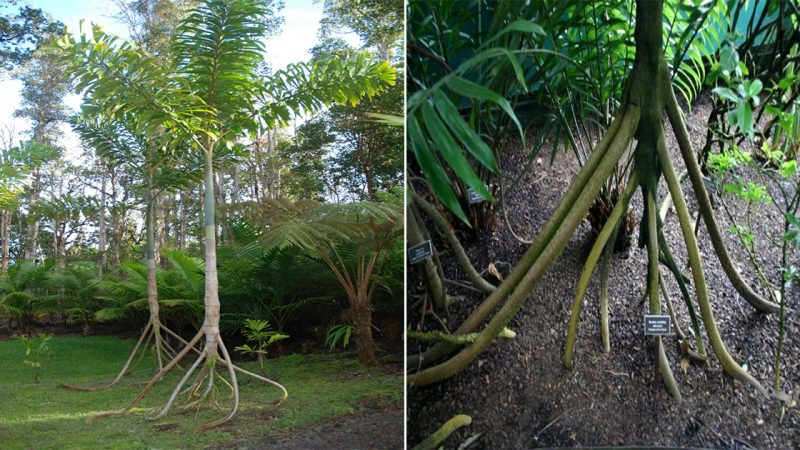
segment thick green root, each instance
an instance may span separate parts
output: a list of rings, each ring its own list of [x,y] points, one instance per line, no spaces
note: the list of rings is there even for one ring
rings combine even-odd
[[[698,245],[692,229],[692,220],[665,143],[662,138],[657,147],[659,157],[667,184],[675,205],[681,229],[686,245],[697,296],[697,300],[700,310],[703,323],[709,337],[713,349],[724,370],[734,378],[753,386],[764,396],[768,396],[766,389],[737,363],[729,353],[723,342],[714,318],[710,303],[705,279],[700,258]]]
[[[638,183],[638,178],[635,172],[631,177],[622,196],[614,207],[600,233],[597,237],[588,256],[581,276],[578,285],[573,303],[563,361],[566,368],[571,369],[573,365],[574,348],[583,300],[593,271],[603,251],[620,222]]]
[[[691,297],[687,285],[687,281],[675,262],[663,233],[663,229],[659,227],[659,234],[658,239],[661,252],[665,264],[673,274],[677,282],[686,306],[689,313],[697,347],[699,354],[705,357],[707,354],[704,343],[702,339],[701,331],[699,321],[691,301]]]
[[[656,315],[661,314],[661,306],[658,295],[659,289],[660,271],[658,257],[659,256],[658,235],[657,228],[658,224],[656,208],[656,200],[653,192],[649,191],[644,195],[647,195],[647,221],[649,229],[647,234],[649,298],[650,304],[650,313]],[[656,335],[655,342],[656,356],[660,373],[668,391],[676,401],[681,402],[682,398],[677,383],[671,370],[670,365],[665,353],[662,337]]]
[[[410,384],[424,385],[434,383],[453,376],[475,359],[480,353],[489,346],[494,338],[519,310],[532,289],[562,252],[587,212],[602,186],[625,151],[632,136],[637,127],[640,115],[640,111],[637,105],[630,105],[626,108],[624,118],[609,148],[606,156],[593,174],[572,206],[563,222],[552,237],[539,244],[543,240],[537,239],[537,245],[545,247],[508,299],[497,312],[472,345],[466,347],[450,359],[438,365],[408,376],[406,381]],[[503,290],[499,288],[492,296]]]
[[[600,293],[599,302],[600,314],[601,336],[604,352],[609,354],[610,350],[609,315],[608,314],[608,282],[616,239],[620,229],[619,224],[606,245],[603,256],[603,260],[600,272]]]
[[[780,306],[761,297],[744,281],[739,273],[734,267],[726,248],[713,212],[710,200],[703,181],[700,168],[696,160],[682,116],[673,91],[670,87],[667,94],[666,105],[669,120],[678,142],[679,147],[688,172],[691,183],[697,199],[700,213],[705,223],[716,254],[726,275],[740,295],[757,310],[766,313],[776,313],[780,312]]]
[[[456,345],[465,345],[473,343],[477,338],[479,334],[477,332],[464,335],[454,335],[438,332],[419,332],[411,330],[407,330],[407,338],[413,340],[427,342],[445,342]],[[511,339],[516,338],[516,333],[512,330],[506,327],[505,326],[497,336],[498,338]]]
[[[462,427],[470,425],[472,421],[471,417],[466,415],[461,414],[453,417],[446,422],[435,432],[430,436],[415,446],[414,446],[412,450],[434,450],[439,448],[440,446],[453,432]]]
[[[609,128],[605,136],[597,146],[590,157],[573,180],[559,205],[546,223],[534,242],[523,255],[512,271],[498,287],[496,291],[490,294],[470,315],[458,328],[453,334],[467,334],[475,331],[489,316],[514,290],[533,264],[539,257],[567,217],[580,194],[584,191],[589,180],[593,178],[599,165],[604,159],[622,123],[632,119],[626,117],[624,109],[617,116]],[[451,353],[460,347],[445,343],[440,343],[428,350],[422,356],[410,355],[407,359],[407,367],[411,370],[431,365]],[[635,124],[631,127],[628,123],[626,133],[632,135]],[[638,121],[638,108],[635,119]]]

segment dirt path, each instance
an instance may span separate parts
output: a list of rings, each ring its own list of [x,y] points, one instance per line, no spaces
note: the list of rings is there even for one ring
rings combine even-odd
[[[611,445],[673,445],[709,448],[764,449],[800,448],[800,412],[797,407],[781,409],[781,402],[761,398],[752,388],[730,380],[714,357],[710,367],[690,365],[684,373],[679,365],[680,355],[675,338],[666,339],[667,353],[684,399],[677,405],[666,392],[656,372],[651,345],[641,331],[646,305],[640,304],[646,272],[646,251],[636,248],[615,256],[609,284],[611,352],[604,355],[600,341],[598,303],[599,282],[596,274],[589,287],[582,311],[573,371],[564,368],[561,360],[569,315],[577,282],[593,238],[586,222],[510,324],[518,338],[496,344],[456,377],[429,387],[408,389],[410,446],[418,442],[455,414],[469,414],[474,424],[455,433],[444,447],[455,448],[475,433],[483,433],[472,448],[520,448]],[[730,353],[764,384],[771,386],[778,317],[757,315],[730,285],[718,263],[704,228],[700,231],[700,247],[716,319]],[[526,168],[528,156],[526,149],[506,150],[502,163],[508,181],[522,174],[522,180],[509,201],[509,219],[518,235],[533,238],[554,209],[577,169],[573,154],[558,153],[554,167],[548,167],[550,144],[540,154],[542,162]],[[528,247],[512,238],[498,210],[496,231],[477,242],[467,243],[468,251],[479,272],[494,261],[504,275]],[[784,356],[784,389],[797,400],[800,389],[800,322],[795,314],[788,319]],[[470,290],[448,285],[451,293],[461,295],[461,301],[451,307],[449,319],[442,319],[453,330],[484,297]],[[704,142],[709,105],[703,101],[694,107],[687,124],[695,147]],[[756,280],[739,245],[727,230],[731,223],[716,212],[734,261],[738,261],[746,280]],[[757,236],[777,236],[780,217],[769,208],[758,209],[754,223]],[[676,218],[672,213],[667,219],[665,232],[678,262],[687,260]],[[768,245],[757,247],[765,270],[774,277],[781,257]],[[411,327],[429,330],[442,328],[432,317],[421,318],[418,308],[408,310]],[[671,275],[667,279],[680,322],[685,331],[689,324],[687,310],[677,297],[678,289]],[[467,280],[446,248],[441,257],[449,280]],[[420,292],[416,275],[409,273],[410,305]],[[788,299],[788,306],[800,311],[800,291],[796,286]],[[641,216],[641,196],[637,193],[632,203],[637,219]],[[675,139],[668,130],[668,145],[676,152]],[[744,206],[736,205],[737,214],[745,215]],[[690,211],[696,211],[696,202],[689,200]],[[416,351],[415,343],[409,342],[409,352]]]
[[[284,432],[279,435],[265,438],[249,448],[264,448],[288,450],[326,449],[337,450],[380,450],[403,449],[403,426],[404,418],[402,405],[396,405],[390,408],[372,411],[365,411],[323,421],[305,428]]]

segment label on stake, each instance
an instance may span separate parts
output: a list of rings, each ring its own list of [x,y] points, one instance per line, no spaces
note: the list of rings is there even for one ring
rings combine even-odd
[[[474,204],[479,203],[485,201],[485,198],[472,188],[468,188],[467,192],[468,194],[468,200],[470,204]]]
[[[670,319],[669,315],[645,315],[644,328],[645,336],[665,336],[671,334]]]
[[[428,258],[430,258],[433,254],[432,244],[431,240],[427,240],[419,244],[413,246],[408,249],[408,256],[410,264],[416,264],[423,261]]]

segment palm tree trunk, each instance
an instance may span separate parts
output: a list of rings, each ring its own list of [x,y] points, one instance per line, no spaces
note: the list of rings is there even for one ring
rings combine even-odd
[[[356,344],[358,354],[358,358],[361,363],[367,365],[373,365],[376,361],[374,341],[372,335],[372,318],[371,309],[367,298],[362,298],[367,294],[359,292],[359,297],[352,302],[351,313],[354,329],[354,333],[353,337]]]
[[[9,246],[10,231],[11,213],[8,211],[0,211],[0,218],[2,219],[0,227],[0,234],[2,237],[2,258],[0,261],[0,274],[4,274],[7,273],[9,262],[9,254],[10,244]]]
[[[205,318],[203,326],[206,338],[205,347],[206,357],[216,359],[218,355],[217,350],[217,339],[219,335],[220,306],[218,294],[218,279],[216,259],[215,197],[214,192],[214,176],[211,144],[209,143],[206,150],[204,209],[204,236],[205,258],[205,292],[204,296]]]
[[[147,181],[146,204],[146,252],[147,286],[148,304],[155,342],[155,348],[159,369],[163,369],[163,362],[161,350],[160,333],[160,323],[157,284],[156,262],[155,255],[154,222],[154,198],[152,184],[152,170],[150,170]]]
[[[107,169],[105,164],[103,164],[101,187],[100,194],[100,204],[98,220],[98,251],[99,255],[98,268],[98,275],[102,277],[106,259],[106,223],[105,219],[106,199],[106,193]]]

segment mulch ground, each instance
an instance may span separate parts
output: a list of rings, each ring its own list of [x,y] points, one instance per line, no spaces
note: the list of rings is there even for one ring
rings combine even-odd
[[[429,435],[454,414],[470,414],[474,423],[454,433],[444,447],[455,448],[472,436],[481,433],[473,448],[519,448],[615,445],[679,446],[730,449],[773,449],[800,448],[800,411],[774,399],[765,399],[752,388],[727,377],[713,355],[710,367],[691,364],[684,373],[679,365],[680,355],[675,336],[665,339],[667,352],[684,400],[678,405],[665,390],[656,369],[651,342],[643,334],[643,317],[648,307],[640,302],[646,277],[646,251],[637,247],[615,254],[609,281],[611,353],[603,353],[600,339],[598,301],[599,283],[596,274],[589,287],[582,312],[573,370],[566,370],[561,361],[573,295],[594,236],[586,222],[576,232],[563,254],[540,282],[509,326],[518,334],[514,340],[498,342],[454,378],[428,387],[410,387],[408,393],[408,441],[411,446]],[[729,352],[766,386],[772,386],[778,316],[758,314],[731,287],[716,258],[704,227],[700,230],[700,248],[716,320]],[[507,199],[509,222],[519,236],[534,237],[556,206],[578,168],[573,154],[560,152],[552,167],[548,163],[550,145],[528,165],[529,151],[516,144],[504,150],[502,163],[506,184],[522,175],[521,181]],[[498,208],[495,230],[479,238],[461,239],[477,269],[484,271],[492,261],[505,275],[528,247],[513,238]],[[737,218],[751,217],[761,265],[774,282],[779,275],[780,250],[766,240],[780,236],[781,217],[774,208],[761,207],[750,210],[743,204],[731,204]],[[800,322],[795,314],[787,316],[787,333],[783,355],[783,390],[797,401],[800,389]],[[452,331],[485,296],[448,283],[449,294],[461,297],[442,320]],[[737,239],[726,231],[731,224],[720,210],[716,214],[731,254],[748,282],[755,283],[755,276]],[[709,101],[701,99],[688,117],[688,126],[695,150],[704,143]],[[677,261],[687,261],[677,218],[670,213],[664,230]],[[450,252],[439,244],[446,278],[463,282],[467,279]],[[441,330],[441,323],[429,315],[422,317],[418,308],[409,309],[410,327],[422,330]],[[688,329],[689,319],[673,277],[665,273],[681,327]],[[422,293],[417,274],[409,272],[409,304],[414,304]],[[679,173],[683,167],[673,135],[667,125],[667,138]],[[787,306],[800,312],[800,290],[796,286],[788,296]],[[641,217],[641,195],[637,193],[632,202],[635,217]],[[425,349],[414,342],[409,342],[409,354]],[[690,210],[696,212],[696,201],[688,199]],[[660,191],[662,199],[667,189],[662,180]],[[688,180],[684,184],[684,192],[691,192]]]

